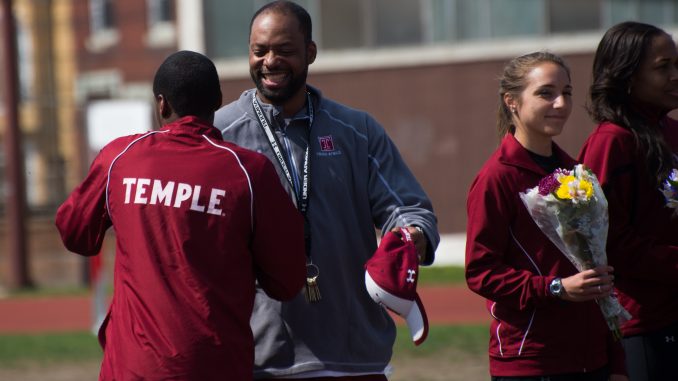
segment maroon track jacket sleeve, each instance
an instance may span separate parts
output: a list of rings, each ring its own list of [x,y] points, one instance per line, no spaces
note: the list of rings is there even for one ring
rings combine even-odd
[[[64,203],[59,207],[56,217],[56,225],[60,233],[62,241],[68,250],[75,253],[87,256],[97,255],[100,251],[105,235],[106,230],[112,225],[106,207],[106,191],[107,171],[109,167],[105,151],[101,151],[94,160],[84,181],[72,192]]]
[[[267,159],[259,172],[255,173],[256,178],[252,179],[254,199],[254,218],[252,250],[257,279],[260,285],[270,297],[279,300],[289,300],[298,294],[305,280],[306,270],[305,264],[306,258],[304,238],[304,227],[303,218],[293,204],[283,188],[272,164]]]
[[[511,216],[515,213],[510,210],[512,203],[509,199],[508,193],[518,194],[518,190],[503,188],[497,181],[498,175],[489,175],[485,173],[478,176],[470,188],[467,203],[467,211],[466,272],[467,284],[471,290],[489,300],[508,304],[524,310],[543,303],[551,303],[555,301],[548,291],[548,284],[555,276],[550,275],[542,276],[527,270],[514,267],[504,258],[511,242]],[[541,234],[535,226],[535,234]]]
[[[658,243],[652,238],[638,233],[632,224],[630,212],[633,208],[634,199],[639,197],[636,190],[643,180],[636,178],[631,168],[635,148],[629,146],[621,138],[598,133],[590,138],[583,147],[579,159],[595,172],[605,192],[609,204],[610,226],[608,241],[608,255],[611,265],[616,268],[616,273],[629,277],[657,282],[663,282],[673,286],[678,285],[678,262],[676,258],[678,247]]]

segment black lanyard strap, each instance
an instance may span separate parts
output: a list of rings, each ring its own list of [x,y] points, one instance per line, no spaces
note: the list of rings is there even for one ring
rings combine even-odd
[[[308,207],[309,201],[310,175],[310,140],[305,148],[303,165],[301,194],[298,194],[295,187],[291,172],[284,157],[277,138],[270,126],[265,116],[257,99],[256,92],[253,92],[252,100],[253,108],[258,118],[259,124],[267,137],[269,144],[291,187],[295,194],[297,201],[298,208],[305,218]],[[307,103],[309,119],[309,137],[310,135],[310,128],[312,127],[314,116],[314,111],[310,96],[307,92]]]

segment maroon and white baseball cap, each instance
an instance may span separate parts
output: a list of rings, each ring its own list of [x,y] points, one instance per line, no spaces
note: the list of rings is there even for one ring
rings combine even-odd
[[[372,257],[366,262],[365,282],[367,291],[374,301],[387,308],[405,319],[415,344],[419,345],[426,339],[428,332],[428,322],[424,307],[416,291],[418,276],[418,259],[415,247],[409,232],[406,228],[400,228],[400,235],[389,231],[382,239],[378,248]]]

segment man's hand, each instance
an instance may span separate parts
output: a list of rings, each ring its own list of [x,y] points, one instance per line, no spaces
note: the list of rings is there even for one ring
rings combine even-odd
[[[427,249],[427,239],[425,235],[421,229],[417,227],[413,226],[407,226],[406,228],[409,232],[416,248],[420,264],[425,261],[426,257]],[[397,228],[393,228],[391,231],[397,234],[401,233],[399,227]]]

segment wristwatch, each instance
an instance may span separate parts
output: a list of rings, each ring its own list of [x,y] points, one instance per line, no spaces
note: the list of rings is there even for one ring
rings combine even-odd
[[[563,295],[564,291],[561,278],[554,278],[549,285],[549,290],[552,295],[559,298]]]

